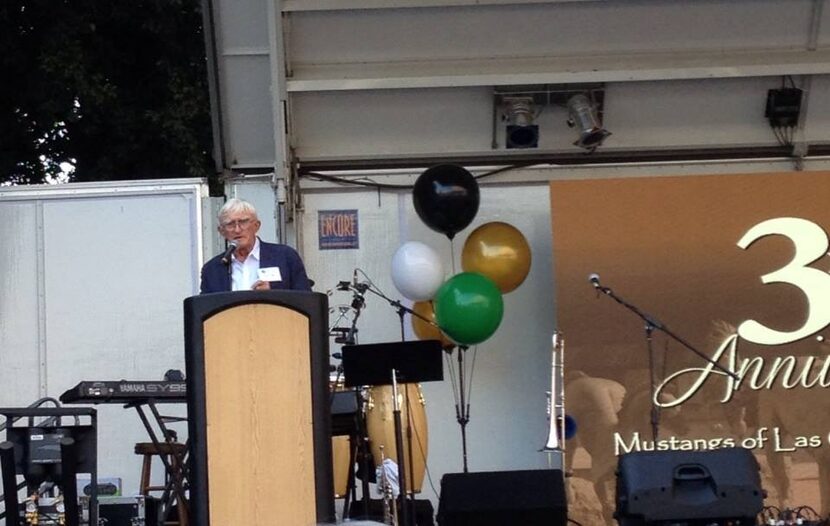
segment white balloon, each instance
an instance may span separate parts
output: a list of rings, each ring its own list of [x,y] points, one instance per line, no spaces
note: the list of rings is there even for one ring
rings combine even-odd
[[[444,281],[443,266],[437,253],[426,244],[415,241],[410,241],[400,246],[393,256],[391,273],[392,281],[400,293],[407,298],[416,301],[431,300]]]

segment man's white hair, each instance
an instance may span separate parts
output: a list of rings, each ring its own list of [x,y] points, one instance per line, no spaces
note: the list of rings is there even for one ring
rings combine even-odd
[[[238,198],[231,198],[219,209],[218,216],[220,222],[229,215],[238,212],[245,212],[251,214],[254,219],[258,219],[257,213],[255,207],[250,203]]]

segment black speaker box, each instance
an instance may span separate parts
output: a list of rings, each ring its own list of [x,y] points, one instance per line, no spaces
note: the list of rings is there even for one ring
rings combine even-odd
[[[764,492],[761,487],[758,463],[750,451],[743,448],[727,448],[707,451],[680,451],[636,452],[623,455],[619,458],[617,475],[616,518],[621,526],[660,525],[681,522],[689,525],[727,523],[752,525],[763,506]]]
[[[159,500],[153,497],[136,496],[132,497],[102,497],[99,502],[99,519],[101,523],[110,526],[160,526],[162,523],[159,516],[161,510]]]
[[[442,479],[437,520],[440,526],[502,526],[506,524],[520,524],[524,526],[564,526],[567,522],[567,501],[564,488],[564,480],[561,470],[528,470],[518,471],[445,474]]]

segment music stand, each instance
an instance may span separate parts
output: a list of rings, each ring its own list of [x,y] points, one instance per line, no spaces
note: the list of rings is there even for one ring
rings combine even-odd
[[[365,385],[393,385],[393,407],[395,439],[395,445],[398,461],[398,475],[400,495],[402,526],[411,526],[408,507],[406,503],[407,470],[404,453],[400,406],[397,388],[398,383],[413,383],[443,380],[442,349],[439,341],[434,340],[407,342],[396,342],[362,345],[343,345],[342,350],[342,361],[345,386],[350,387]]]
[[[439,340],[422,340],[424,341],[397,342],[356,345],[343,345],[342,350],[342,362],[345,387],[357,387],[365,385],[392,385],[391,371],[395,369],[398,383],[414,383],[443,380],[442,349]]]

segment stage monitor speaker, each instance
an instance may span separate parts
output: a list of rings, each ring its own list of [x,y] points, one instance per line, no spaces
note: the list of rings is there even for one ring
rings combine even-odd
[[[567,522],[567,501],[565,493],[562,470],[527,470],[519,471],[445,474],[442,479],[437,519],[439,526],[502,526],[506,524],[520,524],[524,526],[564,526]]]
[[[743,448],[727,448],[705,451],[668,451],[627,453],[619,458],[617,475],[616,518],[620,526],[658,525],[682,523],[690,525],[730,524],[754,525],[757,514],[761,512],[765,495],[761,487],[758,463],[750,451]]]

